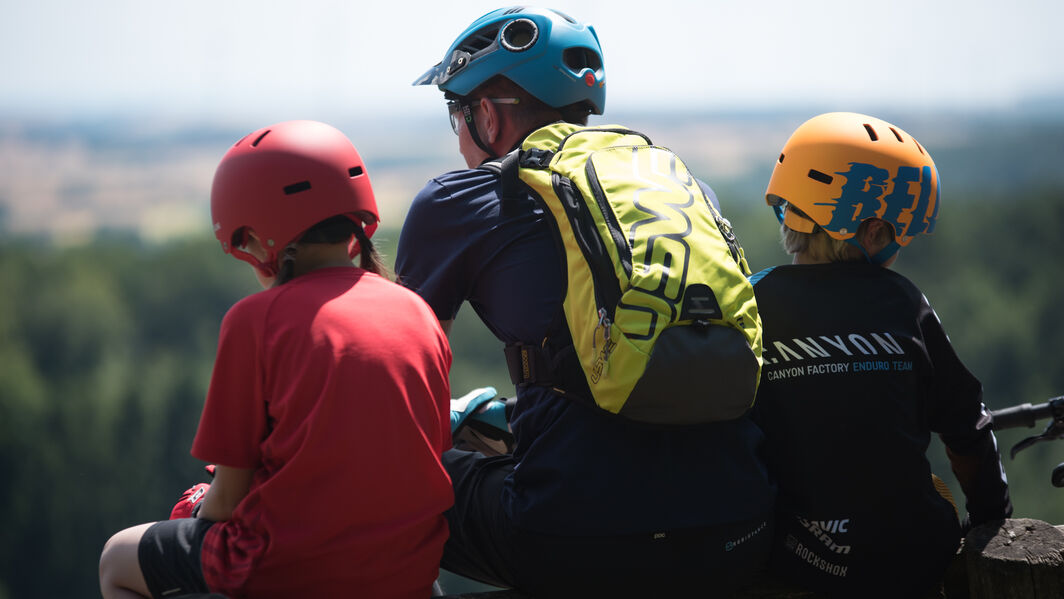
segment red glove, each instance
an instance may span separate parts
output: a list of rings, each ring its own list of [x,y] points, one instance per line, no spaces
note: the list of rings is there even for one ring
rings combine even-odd
[[[184,492],[179,500],[174,506],[170,515],[170,519],[189,518],[194,517],[195,511],[199,504],[202,500],[210,486],[208,483],[198,483]]]
[[[196,512],[199,505],[209,488],[209,483],[199,483],[186,490],[172,509],[170,519],[188,518],[195,517]],[[214,465],[207,465],[205,469],[209,475],[213,478],[215,469]]]

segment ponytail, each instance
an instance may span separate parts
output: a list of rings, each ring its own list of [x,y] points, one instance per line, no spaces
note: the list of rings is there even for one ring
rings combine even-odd
[[[354,233],[360,249],[360,267],[370,272],[386,278],[388,277],[387,269],[382,257],[365,232],[361,225],[355,224]]]
[[[281,285],[293,279],[295,275],[295,244],[293,243],[286,247],[278,258],[278,270],[275,279],[275,286]]]
[[[359,222],[345,215],[339,215],[325,220],[311,227],[296,241],[285,248],[278,258],[278,272],[276,276],[276,285],[284,284],[294,278],[295,268],[295,245],[300,243],[307,244],[334,244],[349,241],[353,235],[358,243],[359,251],[359,266],[368,271],[386,278],[390,275],[382,257]]]

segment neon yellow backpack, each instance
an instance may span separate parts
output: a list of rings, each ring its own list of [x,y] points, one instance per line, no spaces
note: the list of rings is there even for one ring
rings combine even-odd
[[[590,399],[602,409],[636,421],[668,425],[684,425],[735,419],[752,406],[761,369],[762,331],[745,256],[728,223],[720,216],[679,157],[665,148],[655,146],[643,135],[619,126],[586,127],[557,122],[532,132],[517,150],[484,167],[500,174],[503,210],[513,210],[531,194],[540,204],[563,251],[568,279],[563,307],[565,327],[560,325],[538,346],[514,343],[505,349],[513,383],[549,385],[568,396]]]

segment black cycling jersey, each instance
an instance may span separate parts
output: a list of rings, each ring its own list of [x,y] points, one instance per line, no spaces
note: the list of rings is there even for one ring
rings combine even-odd
[[[926,453],[932,431],[940,434],[954,460],[965,460],[976,465],[968,475],[959,475],[973,523],[1011,515],[1007,486],[992,432],[974,429],[983,411],[981,385],[956,356],[937,316],[919,290],[903,276],[883,267],[855,262],[773,267],[754,276],[756,296],[765,331],[764,369],[753,415],[766,434],[768,461],[780,484],[773,565],[778,571],[819,591],[849,596],[889,595],[904,596],[921,592],[940,579],[959,543],[961,528],[953,506],[935,490]]]

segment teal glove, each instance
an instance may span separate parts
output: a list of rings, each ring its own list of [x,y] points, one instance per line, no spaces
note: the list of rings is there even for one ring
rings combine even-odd
[[[486,415],[476,413],[486,404],[492,401],[497,395],[496,389],[490,386],[476,389],[457,399],[452,399],[450,409],[451,431],[454,435],[466,422],[471,417],[478,420],[483,420]],[[501,408],[501,430],[507,430],[507,424],[505,418],[505,405],[503,401],[493,402]],[[488,413],[492,414],[491,419],[496,421],[499,417],[494,414],[500,410],[488,409]]]

